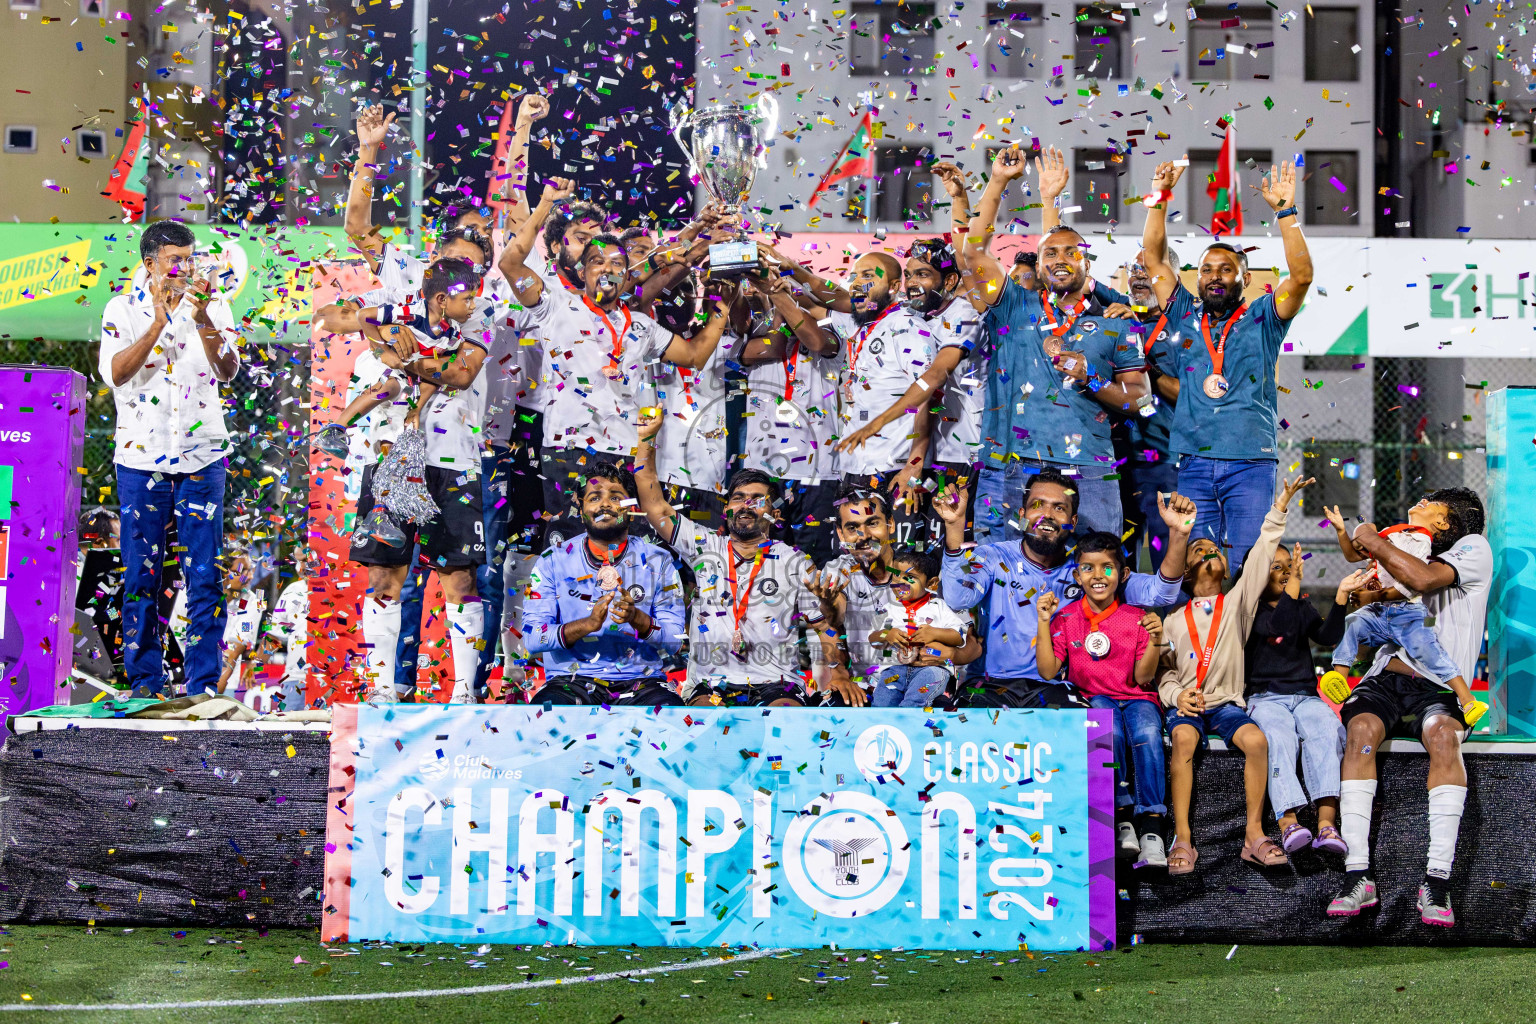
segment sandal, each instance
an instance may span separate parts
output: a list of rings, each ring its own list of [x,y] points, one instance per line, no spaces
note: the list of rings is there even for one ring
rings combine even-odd
[[[1312,847],[1317,850],[1333,854],[1344,855],[1348,853],[1348,847],[1338,830],[1333,826],[1323,826],[1318,830],[1316,838],[1312,842]]]
[[[1297,823],[1288,826],[1282,831],[1281,842],[1284,852],[1288,855],[1305,847],[1313,841],[1312,831]]]
[[[1177,839],[1167,854],[1167,869],[1170,876],[1191,874],[1199,857],[1197,850],[1188,842],[1182,839]]]
[[[1261,867],[1268,867],[1277,866],[1288,863],[1288,857],[1278,844],[1272,839],[1266,836],[1261,838],[1256,842],[1251,841],[1245,844],[1241,852],[1242,859]]]

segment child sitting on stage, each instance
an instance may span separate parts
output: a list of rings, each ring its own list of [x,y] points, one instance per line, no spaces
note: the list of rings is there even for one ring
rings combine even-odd
[[[873,707],[928,708],[943,696],[954,673],[952,665],[918,665],[928,645],[938,644],[955,649],[966,645],[969,624],[937,595],[941,568],[936,557],[923,551],[898,551],[893,558],[895,571],[884,626],[869,636],[870,643],[884,647],[872,697]]]
[[[1378,598],[1347,617],[1343,639],[1333,651],[1333,669],[1319,681],[1324,695],[1340,703],[1351,693],[1346,677],[1360,646],[1398,645],[1434,681],[1454,691],[1464,722],[1470,728],[1486,714],[1489,705],[1473,697],[1469,685],[1434,633],[1425,623],[1426,614],[1422,596],[1393,579],[1388,572],[1372,559],[1367,589],[1382,591]],[[1425,562],[1446,550],[1464,533],[1453,525],[1449,505],[1424,498],[1409,510],[1408,521],[1379,532],[1393,546]],[[1350,562],[1365,561],[1367,556],[1355,546],[1337,506],[1324,510],[1336,530],[1339,547]]]
[[[1162,647],[1162,621],[1155,613],[1118,602],[1117,591],[1127,572],[1119,536],[1104,531],[1086,534],[1078,543],[1075,577],[1084,594],[1057,612],[1058,600],[1050,591],[1037,597],[1038,637],[1050,636],[1049,643],[1038,643],[1036,657],[1041,679],[1052,679],[1065,666],[1067,679],[1093,708],[1113,712],[1117,827],[1121,855],[1136,858],[1136,867],[1167,867],[1164,832],[1166,763],[1164,752],[1161,708],[1153,688]]]

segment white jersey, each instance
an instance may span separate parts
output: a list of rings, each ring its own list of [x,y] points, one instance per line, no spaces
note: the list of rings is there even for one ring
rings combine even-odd
[[[937,595],[929,595],[926,601],[914,608],[908,608],[903,602],[893,599],[887,602],[880,628],[887,630],[910,630],[927,625],[942,629],[956,630],[964,641],[970,623],[951,608]],[[881,664],[887,668],[900,662],[896,649],[887,647],[880,650]]]
[[[537,327],[545,361],[549,398],[545,412],[544,444],[553,449],[593,448],[601,452],[630,456],[638,444],[637,412],[655,366],[671,343],[672,334],[653,319],[622,305],[607,314],[588,302],[585,295],[545,286],[540,302],[528,311],[530,322]]]
[[[1477,661],[1483,646],[1487,605],[1494,569],[1492,550],[1487,540],[1483,535],[1471,534],[1464,537],[1449,549],[1432,559],[1450,566],[1456,571],[1457,578],[1451,585],[1422,595],[1427,619],[1433,619],[1433,629],[1441,645],[1468,682],[1474,678]],[[1383,671],[1391,657],[1397,657],[1425,678],[1435,678],[1395,644],[1387,644],[1378,649],[1368,676]]]
[[[853,679],[862,686],[869,686],[875,681],[872,676],[882,665],[880,651],[869,642],[870,634],[884,627],[887,606],[891,601],[890,577],[879,583],[873,581],[852,554],[843,554],[823,567],[823,576],[832,579],[840,578],[847,581],[843,591],[845,602],[843,626]]]
[[[728,334],[718,344],[703,368],[696,370],[659,362],[655,368],[655,385],[658,405],[663,411],[663,425],[657,439],[656,457],[659,477],[666,482],[699,490],[718,491],[723,489],[727,468],[725,348],[735,338]]]
[[[938,461],[954,464],[972,465],[978,462],[981,438],[981,420],[987,389],[987,365],[977,350],[983,339],[982,317],[969,302],[962,298],[955,298],[943,309],[927,318],[933,335],[933,351],[951,347],[963,349],[961,360],[945,381],[941,419],[935,424],[933,458]]]
[[[840,436],[845,438],[879,416],[907,391],[931,364],[934,352],[933,332],[926,320],[903,305],[892,305],[872,323],[860,327],[851,315],[832,313],[832,325],[847,352],[841,407],[842,425]],[[842,455],[841,472],[860,476],[885,474],[906,464],[912,450],[916,408],[902,414],[860,448]]]
[[[834,449],[840,425],[839,400],[843,361],[843,348],[826,357],[811,354],[793,337],[787,341],[784,359],[753,365],[747,372],[748,390],[745,417],[745,468],[760,469],[777,478],[812,484],[840,479],[839,456]]]
[[[1428,532],[1404,525],[1382,531],[1383,536],[1395,547],[1421,561],[1428,561],[1433,547],[1433,538]],[[1422,601],[1422,595],[1397,580],[1373,558],[1370,568],[1370,576],[1381,590],[1396,588],[1408,601]]]
[[[402,372],[389,368],[369,349],[365,349],[356,359],[346,395],[346,406],[364,395],[377,392],[389,379],[398,379],[401,383],[399,391],[390,401],[376,407],[347,431],[348,449],[344,489],[348,501],[356,502],[361,490],[362,470],[380,461],[382,445],[393,443],[399,437],[408,409],[414,380]]]
[[[670,545],[694,572],[698,590],[691,608],[686,692],[691,695],[697,687],[746,687],[798,682],[801,677],[798,650],[799,630],[822,621],[819,601],[803,583],[813,568],[807,555],[779,541],[770,542],[754,577],[754,559],[738,559],[727,538],[680,515],[676,520]],[[733,648],[733,635],[738,627],[747,648],[739,655]],[[732,604],[744,600],[743,613],[738,624]],[[737,586],[730,582],[733,567]]]
[[[481,455],[484,447],[488,383],[486,370],[484,364],[467,387],[451,388],[441,385],[422,414],[421,427],[426,439],[427,465],[478,476],[481,469]],[[454,332],[453,347],[478,346],[488,352],[494,332],[493,321],[495,309],[491,301],[481,299],[472,318]],[[415,327],[420,345],[439,346],[441,358],[444,339],[425,334],[419,326]]]
[[[279,594],[270,619],[269,631],[285,645],[283,680],[295,681],[301,689],[307,673],[306,648],[308,641],[308,627],[310,594],[308,580],[296,579],[288,584]]]
[[[496,312],[489,349],[483,370],[486,380],[486,439],[493,444],[506,445],[512,440],[518,408],[542,412],[542,393],[538,386],[542,365],[542,358],[537,341],[526,329],[528,317],[518,304],[503,276],[495,271],[485,279],[484,295],[491,301]]]

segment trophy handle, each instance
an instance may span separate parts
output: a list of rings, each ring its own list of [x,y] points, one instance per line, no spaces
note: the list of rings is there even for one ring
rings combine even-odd
[[[691,176],[695,178],[700,177],[700,170],[695,162],[691,148],[683,139],[683,131],[689,127],[689,123],[693,112],[691,108],[686,109],[680,104],[672,108],[670,115],[670,131],[677,144],[684,154]]]

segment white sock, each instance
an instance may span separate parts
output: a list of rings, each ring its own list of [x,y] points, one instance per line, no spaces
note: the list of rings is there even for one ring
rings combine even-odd
[[[1467,793],[1467,786],[1442,785],[1430,789],[1428,795],[1429,845],[1427,865],[1427,873],[1440,878],[1449,878],[1451,872],[1460,825]]]
[[[383,702],[396,702],[397,696],[394,682],[396,671],[396,655],[401,629],[401,603],[397,600],[382,600],[369,596],[364,598],[363,621],[363,634],[365,642],[370,645],[365,662],[364,677],[370,699]]]
[[[454,667],[454,687],[450,699],[451,703],[475,703],[474,682],[480,657],[479,643],[483,643],[484,621],[483,605],[477,598],[459,604],[448,603],[447,610],[451,653]]]
[[[1377,787],[1377,780],[1342,780],[1339,800],[1340,834],[1348,848],[1345,863],[1345,871],[1368,870],[1370,866],[1369,838],[1373,803]]]

